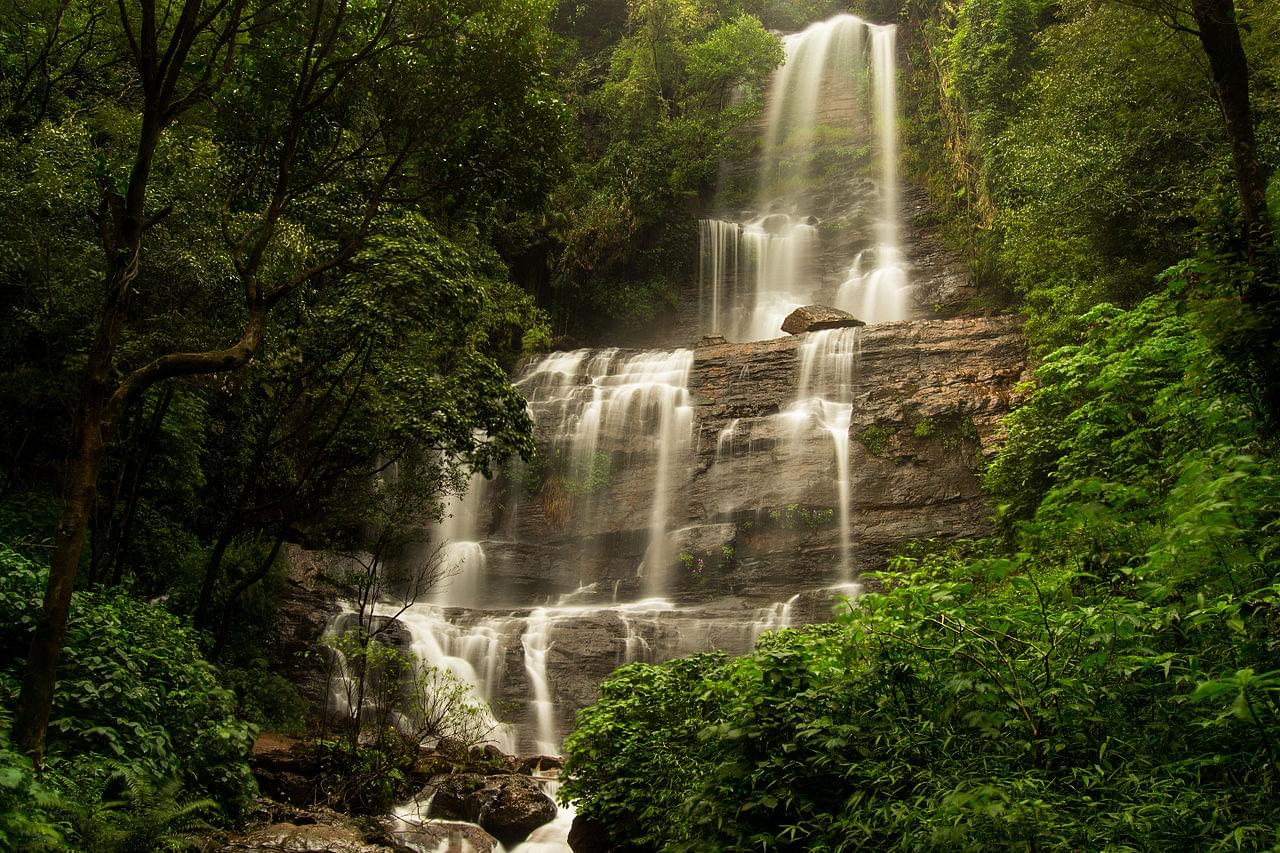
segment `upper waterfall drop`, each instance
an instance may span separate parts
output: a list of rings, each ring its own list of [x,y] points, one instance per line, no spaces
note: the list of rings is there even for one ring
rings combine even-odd
[[[700,224],[699,288],[703,331],[743,341],[779,337],[782,318],[802,304],[833,304],[871,323],[903,319],[909,315],[907,270],[899,242],[897,156],[896,29],[844,13],[784,38],[785,61],[771,79],[754,180],[755,206],[736,219],[704,219]],[[864,204],[861,197],[872,195],[875,204]]]

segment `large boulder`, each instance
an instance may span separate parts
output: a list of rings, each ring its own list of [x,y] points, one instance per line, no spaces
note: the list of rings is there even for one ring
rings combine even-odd
[[[547,773],[555,776],[563,767],[563,759],[557,756],[537,755],[525,759],[518,768],[519,773],[532,776]]]
[[[808,305],[797,308],[786,317],[781,327],[783,331],[793,335],[820,330],[866,326],[865,322],[842,310],[820,305]]]
[[[523,841],[537,828],[555,819],[557,812],[555,804],[541,789],[535,781],[526,776],[512,775],[503,779],[495,793],[485,799],[480,808],[478,824],[509,848]]]
[[[510,773],[488,776],[473,774],[454,774],[437,778],[433,783],[434,793],[429,800],[428,817],[436,819],[459,820],[476,823],[508,847],[523,841],[533,830],[553,820],[557,812],[555,804],[542,790],[536,781],[529,776]]]
[[[427,815],[431,818],[477,822],[481,803],[480,792],[489,786],[490,778],[481,774],[465,773],[457,773],[435,778],[429,786],[435,790],[430,797]]]
[[[427,823],[389,818],[382,820],[383,832],[393,848],[399,851],[421,851],[428,850],[434,853],[492,853],[498,841],[475,824],[449,821],[432,821]]]

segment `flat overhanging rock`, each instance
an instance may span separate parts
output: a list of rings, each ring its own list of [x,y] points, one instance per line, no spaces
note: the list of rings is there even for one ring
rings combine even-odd
[[[781,326],[782,331],[794,335],[814,331],[865,326],[865,322],[842,310],[820,305],[808,305],[797,308],[788,315]]]

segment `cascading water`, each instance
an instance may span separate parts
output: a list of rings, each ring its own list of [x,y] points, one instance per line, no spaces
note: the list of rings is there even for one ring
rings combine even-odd
[[[548,652],[550,620],[546,610],[539,608],[529,615],[526,629],[521,639],[524,655],[524,664],[531,688],[537,727],[537,749],[540,754],[555,754],[560,748],[555,722],[555,708],[548,682],[546,657]]]
[[[750,351],[724,346],[666,351],[601,349],[551,353],[527,364],[515,380],[535,424],[539,458],[506,465],[492,480],[474,474],[464,495],[452,497],[430,537],[454,575],[428,600],[398,615],[419,660],[454,673],[511,723],[495,727],[493,739],[507,752],[556,753],[572,724],[572,710],[590,701],[599,678],[616,666],[717,649],[745,653],[763,633],[819,619],[831,594],[854,595],[854,419],[871,393],[862,369],[862,328],[810,332],[791,341],[766,341]],[[786,60],[771,82],[754,185],[756,207],[736,219],[708,219],[699,226],[702,330],[740,340],[776,339],[784,317],[799,305],[820,302],[844,308],[870,324],[907,317],[907,265],[899,245],[894,30],[843,14],[785,38]],[[572,815],[567,809],[514,850],[524,853],[561,853]],[[832,248],[829,235],[839,227],[855,235]],[[858,557],[863,558],[869,523],[859,522]],[[849,186],[863,194],[851,203],[841,196]]]
[[[848,582],[852,574],[852,492],[850,462],[850,434],[859,362],[861,355],[862,329],[857,327],[809,332],[800,348],[800,368],[795,402],[778,415],[783,425],[783,432],[794,454],[808,452],[807,435],[816,429],[830,434],[834,451],[838,506],[841,581]]]
[[[432,530],[432,542],[441,549],[438,557],[442,579],[436,590],[431,593],[431,602],[442,606],[477,607],[483,604],[486,555],[480,541],[479,520],[486,496],[488,482],[482,474],[476,473],[470,477],[465,493],[451,496],[445,507],[442,521]]]
[[[564,486],[573,505],[567,512],[576,528],[588,530],[595,528],[600,494],[611,477],[645,478],[650,483],[644,556],[637,569],[644,577],[644,592],[651,597],[664,595],[673,558],[668,535],[673,506],[675,483],[691,441],[693,420],[687,387],[693,356],[691,350],[624,352],[612,349],[593,353],[585,350],[551,355],[531,367],[514,383],[528,398],[530,410],[542,433],[549,436],[553,452],[559,454]]]
[[[898,223],[895,27],[870,24],[852,15],[840,15],[784,38],[785,60],[770,83],[756,179],[756,209],[740,221],[709,219],[701,221],[699,278],[703,328],[711,334],[724,334],[736,340],[759,340],[780,336],[782,320],[796,307],[815,302],[830,303],[872,323],[903,319],[908,315],[906,270],[899,244]],[[875,184],[879,199],[864,242],[870,242],[870,264],[860,263],[867,250],[845,255],[842,270],[824,271],[827,233],[849,228],[852,215],[815,188],[859,170],[859,163],[826,164],[824,158],[864,142],[876,150]],[[852,188],[843,195],[858,195]]]

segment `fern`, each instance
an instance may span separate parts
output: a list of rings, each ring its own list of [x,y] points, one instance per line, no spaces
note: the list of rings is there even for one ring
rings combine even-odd
[[[199,847],[202,834],[213,828],[208,821],[219,812],[218,804],[210,799],[182,798],[182,781],[176,777],[155,778],[139,767],[115,763],[111,767],[111,774],[102,795],[97,801],[74,807],[68,816],[74,833],[85,853],[150,853],[154,851],[184,851]]]

